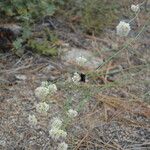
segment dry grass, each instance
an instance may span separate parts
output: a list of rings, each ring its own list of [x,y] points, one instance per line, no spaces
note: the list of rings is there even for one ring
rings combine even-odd
[[[67,67],[59,60],[52,60],[47,57],[40,56],[32,53],[28,53],[19,58],[10,53],[2,53],[0,57],[0,116],[1,120],[0,125],[0,149],[13,150],[56,150],[57,143],[50,138],[48,132],[50,128],[49,122],[53,117],[58,116],[66,120],[66,112],[70,107],[79,111],[79,116],[72,121],[67,121],[63,124],[68,134],[66,141],[69,145],[69,150],[139,150],[137,149],[148,150],[150,147],[150,127],[149,123],[150,119],[149,90],[150,73],[149,60],[150,53],[149,52],[149,28],[147,25],[145,29],[135,41],[118,54],[118,49],[122,48],[122,43],[126,42],[126,39],[117,39],[114,30],[108,31],[102,37],[88,36],[85,40],[89,40],[91,48],[87,50],[90,50],[101,58],[107,60],[111,58],[109,62],[95,71],[88,71],[83,68],[79,68],[87,73],[88,82],[75,85],[66,80],[72,75],[72,70]],[[35,88],[41,84],[41,81],[44,81],[49,80],[57,85],[58,89],[58,93],[52,97],[49,98],[47,102],[52,106],[47,115],[38,114],[35,109],[35,104],[39,102],[34,93]],[[38,124],[35,128],[31,127],[28,122],[28,114],[35,114],[38,120]],[[147,14],[142,13],[140,17],[140,29],[144,26],[145,22],[149,17]],[[132,41],[134,38],[134,34],[137,33],[135,28],[127,40]],[[15,78],[17,74],[26,76],[25,80]],[[113,49],[114,43],[118,41],[117,50]],[[118,70],[119,66],[123,66],[121,70]],[[112,74],[113,78],[109,78]]]

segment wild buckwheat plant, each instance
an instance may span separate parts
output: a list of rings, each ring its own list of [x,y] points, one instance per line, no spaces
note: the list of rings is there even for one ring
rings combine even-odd
[[[49,94],[50,95],[51,95],[57,92],[57,86],[55,84],[49,83],[46,81],[47,82],[42,82],[41,86],[37,87],[35,90],[35,95],[38,99],[43,100],[45,100]]]
[[[49,84],[49,82],[47,81],[42,81],[41,83],[41,87],[46,87],[47,88]]]
[[[72,78],[72,81],[76,84],[78,84],[81,78],[79,74],[76,72],[75,72]]]
[[[35,90],[35,95],[38,99],[43,100],[43,99],[46,100],[44,99],[48,96],[49,92],[49,89],[45,87],[44,87],[40,86],[42,87],[37,87]]]
[[[52,119],[51,128],[56,128],[60,129],[62,125],[62,120],[60,118],[56,117]]]
[[[41,83],[41,86],[47,88],[49,90],[49,94],[53,94],[57,92],[57,86],[54,84],[50,83],[46,81],[45,81]]]
[[[143,1],[143,3],[135,5],[133,3],[131,6],[131,10],[137,15],[132,19],[128,22],[128,23],[124,21],[119,21],[121,22],[117,25],[116,29],[117,35],[121,36],[119,37],[124,37],[128,36],[129,32],[130,32],[131,28],[129,23],[135,19],[137,18],[138,20],[138,14],[140,10],[140,5],[141,7],[144,3]]]
[[[48,104],[45,102],[41,102],[37,104],[36,105],[36,111],[40,113],[47,113],[47,111],[48,111],[50,107],[49,104]]]
[[[130,24],[123,21],[119,21],[121,22],[117,25],[116,29],[117,31],[117,35],[119,35],[121,37],[126,37],[129,33],[131,29],[130,26]]]
[[[76,59],[76,63],[81,66],[83,66],[87,61],[87,59],[83,56],[78,57]]]
[[[138,4],[136,5],[132,4],[131,6],[131,10],[135,13],[136,13],[140,10],[140,6]]]
[[[49,89],[49,93],[52,94],[56,93],[57,91],[57,86],[54,84],[49,84],[47,88]]]
[[[67,150],[68,148],[68,144],[64,142],[63,142],[59,144],[57,150]]]
[[[54,117],[50,122],[50,126],[49,135],[55,142],[61,141],[62,142],[58,144],[57,150],[67,150],[68,148],[68,144],[63,141],[67,136],[68,133],[62,129],[62,125],[65,129],[67,127],[64,125],[66,125],[72,121],[72,119],[78,116],[78,112],[76,110],[70,109],[69,110],[67,109],[68,110],[67,113],[66,122],[58,117]],[[36,106],[36,111],[40,113],[47,113],[47,112],[50,108],[49,104],[48,104],[45,102],[43,102],[44,99],[45,101],[48,95],[51,96],[57,92],[57,86],[54,84],[47,82],[42,82],[41,86],[37,87],[35,90],[35,96],[40,100],[42,100],[42,102],[39,102]],[[129,33],[131,30],[130,22],[133,21],[137,16],[137,15],[140,10],[140,4],[136,4],[138,5],[131,5],[131,10],[136,14],[134,18],[129,21],[129,22],[121,21],[119,23],[116,27],[116,34],[121,37],[127,37]],[[81,78],[80,74],[77,72],[75,72],[72,78],[72,82],[76,84],[77,84],[80,82]],[[81,66],[85,64],[87,61],[87,59],[83,56],[81,56],[77,58],[76,59],[77,64]],[[37,120],[35,116],[36,115],[29,115],[28,120],[31,125],[34,126],[37,124]],[[109,61],[113,58],[119,53],[117,51],[117,53],[109,58],[108,59],[105,63]],[[65,124],[63,124],[64,122]]]
[[[51,130],[49,131],[49,135],[50,135],[52,139],[57,140],[61,138],[63,138],[63,139],[67,136],[67,132],[65,132],[65,131],[61,129],[62,124],[62,120],[60,120],[60,119],[56,117],[52,119],[51,126]]]
[[[73,118],[77,116],[78,114],[78,112],[72,109],[69,109],[67,113],[67,115],[71,118]]]
[[[49,130],[49,134],[52,139],[57,141],[57,140],[61,138],[62,139],[66,138],[67,134],[68,133],[63,130],[58,128],[51,128],[53,129]]]
[[[29,124],[33,126],[36,126],[37,124],[37,120],[35,116],[36,115],[29,115],[28,120],[29,120]]]

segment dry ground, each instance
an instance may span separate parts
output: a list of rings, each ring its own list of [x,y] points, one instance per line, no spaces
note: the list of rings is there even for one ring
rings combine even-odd
[[[150,107],[149,103],[150,99],[150,26],[147,24],[141,34],[135,39],[136,36],[141,30],[149,18],[147,14],[142,14],[139,19],[140,21],[139,28],[134,22],[132,31],[127,39],[120,39],[116,37],[114,30],[108,29],[101,37],[89,36],[78,42],[87,43],[85,46],[87,51],[91,51],[101,59],[105,60],[104,66],[95,71],[96,70],[89,71],[87,77],[88,82],[82,82],[78,85],[75,85],[67,80],[73,74],[73,64],[67,65],[59,58],[53,59],[28,52],[20,58],[16,57],[10,52],[0,54],[0,115],[1,119],[0,126],[0,149],[5,150],[51,150],[56,149],[57,143],[50,138],[48,133],[50,120],[55,116],[59,116],[65,119],[67,109],[71,107],[78,110],[79,116],[74,120],[72,122],[66,123],[66,130],[68,134],[66,141],[69,145],[69,150],[146,150],[150,149]],[[45,116],[38,114],[35,109],[35,103],[40,102],[35,98],[34,89],[41,84],[41,81],[45,81],[47,80],[57,84],[58,89],[58,93],[47,102],[52,104],[47,116]],[[38,119],[38,125],[34,128],[31,127],[28,122],[28,114],[35,114]],[[134,40],[127,47],[119,51],[125,43]],[[112,73],[113,69],[117,71],[117,73]],[[106,61],[110,58],[113,58],[108,62]],[[119,71],[115,68],[122,68]],[[63,36],[62,40],[66,40]],[[72,45],[68,48],[71,49]],[[68,40],[63,42],[69,42]],[[85,71],[84,67],[82,71]]]

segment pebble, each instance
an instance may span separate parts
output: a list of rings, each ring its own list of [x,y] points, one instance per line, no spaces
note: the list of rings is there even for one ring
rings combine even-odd
[[[23,80],[23,81],[27,79],[27,76],[19,74],[14,76],[17,78],[15,79],[22,80]]]
[[[0,140],[0,146],[1,146],[5,147],[6,145],[6,141],[4,140]]]
[[[78,59],[76,58],[83,57],[88,60],[87,61],[83,66],[84,67],[85,67],[90,70],[92,70],[96,69],[99,65],[103,63],[103,59],[99,58],[100,57],[94,56],[94,54],[90,51],[89,51],[82,49],[73,48],[68,51],[63,54],[65,55],[62,55],[62,59],[64,62],[65,63],[68,65],[77,65],[76,60]]]

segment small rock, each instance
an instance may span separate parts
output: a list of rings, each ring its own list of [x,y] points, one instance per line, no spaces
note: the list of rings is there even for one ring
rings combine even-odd
[[[6,145],[6,141],[4,140],[0,140],[0,146],[1,146],[5,147]]]
[[[17,36],[18,35],[21,33],[22,27],[16,24],[2,24],[4,25],[0,25],[0,27],[6,29],[10,29],[14,34],[15,35]]]
[[[22,27],[15,24],[12,24],[10,28],[14,33],[15,35],[19,35],[21,33]]]
[[[62,57],[62,60],[68,65],[73,65],[71,64],[77,65],[76,61],[78,57],[85,57],[83,58],[87,59],[87,62],[82,66],[85,67],[90,70],[92,70],[96,69],[99,65],[103,63],[103,60],[101,58],[94,56],[94,54],[92,52],[82,49],[73,48],[69,51],[68,51],[65,53],[64,54]]]
[[[26,80],[28,78],[24,75],[18,74],[19,75],[15,75],[16,79],[21,80]]]
[[[113,50],[117,50],[119,47],[117,43],[113,43],[112,42],[111,47]]]
[[[54,70],[56,68],[52,65],[50,64],[44,68],[43,70],[46,74],[47,73],[50,71]]]

